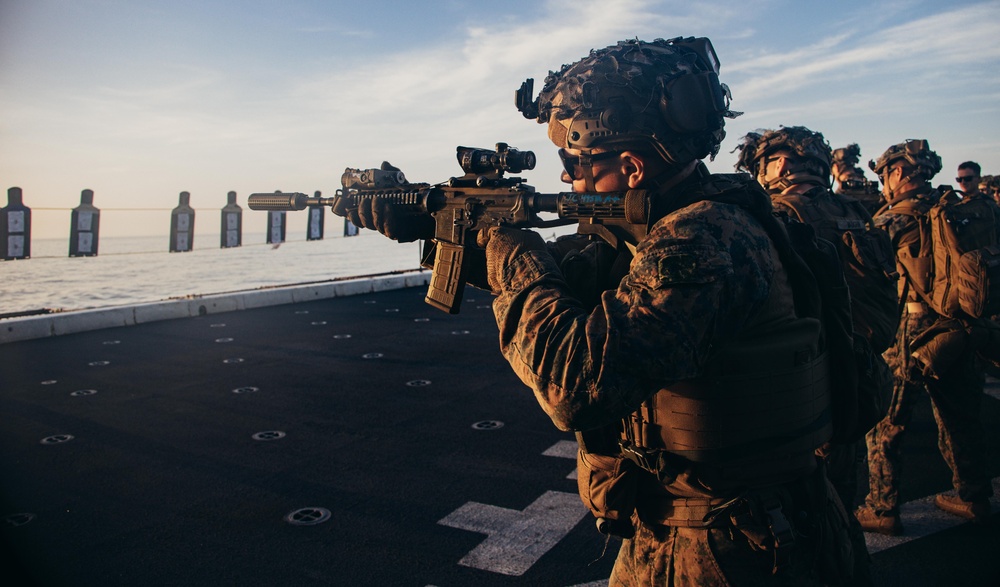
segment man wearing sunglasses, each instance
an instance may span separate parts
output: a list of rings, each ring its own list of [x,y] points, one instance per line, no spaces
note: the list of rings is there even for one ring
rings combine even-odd
[[[974,195],[980,193],[979,186],[981,179],[981,168],[978,163],[971,161],[965,161],[959,165],[955,180],[958,186],[959,191],[966,195]]]

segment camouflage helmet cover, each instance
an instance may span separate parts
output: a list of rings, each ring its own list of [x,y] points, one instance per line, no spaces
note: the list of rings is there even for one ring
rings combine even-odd
[[[908,167],[914,168],[918,173],[928,180],[942,170],[942,161],[939,155],[930,149],[928,141],[924,139],[917,140],[909,139],[901,143],[891,146],[876,160],[869,161],[869,168],[880,176],[892,163],[903,160]]]
[[[642,144],[652,147],[669,163],[678,165],[717,154],[721,141],[725,137],[724,118],[732,118],[740,114],[729,110],[730,90],[718,80],[719,62],[709,39],[688,37],[649,42],[630,40],[599,50],[592,50],[589,56],[548,75],[537,99],[530,101],[531,80],[526,81],[517,95],[518,109],[527,117],[549,125],[549,137],[559,147],[585,150]]]
[[[762,159],[780,150],[788,150],[801,158],[806,169],[814,176],[824,178],[829,176],[833,159],[832,150],[822,134],[801,126],[783,126],[775,130],[766,130],[748,133],[736,148],[741,151],[736,166],[737,170],[744,170],[756,177],[760,171],[759,164]]]
[[[832,161],[839,166],[848,167],[853,167],[859,164],[861,152],[859,145],[853,142],[846,147],[833,150],[832,157]]]

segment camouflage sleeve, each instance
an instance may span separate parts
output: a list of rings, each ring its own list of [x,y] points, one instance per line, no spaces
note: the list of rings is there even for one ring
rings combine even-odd
[[[588,312],[572,294],[553,258],[545,251],[535,251],[519,257],[506,269],[504,286],[493,306],[500,330],[500,349],[522,381],[532,388],[537,399],[559,429],[588,429],[611,423],[636,410],[645,399],[671,382],[696,377],[715,346],[723,345],[737,335],[769,294],[775,261],[769,239],[750,216],[738,206],[701,202],[662,219],[639,245],[629,273],[616,290],[604,291],[599,305]]]
[[[879,215],[874,219],[876,227],[883,229],[890,237],[894,253],[898,256],[898,251],[902,248],[909,248],[911,255],[915,256],[919,251],[919,229],[917,221],[911,215],[895,214],[890,211]]]

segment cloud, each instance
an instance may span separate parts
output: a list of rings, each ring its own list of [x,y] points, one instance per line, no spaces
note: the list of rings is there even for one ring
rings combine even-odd
[[[996,41],[996,31],[1000,25],[1000,2],[989,2],[946,11],[862,36],[849,32],[824,38],[811,45],[788,51],[773,51],[729,64],[726,73],[733,79],[739,79],[739,98],[748,100],[775,99],[818,84],[855,81],[862,77],[900,80],[904,85],[885,88],[896,94],[908,93],[913,86],[907,79],[924,78],[937,71],[952,71],[956,64],[964,66],[985,65],[995,67],[1000,54],[1000,45]],[[954,31],[944,35],[940,31]]]
[[[323,25],[325,26],[319,26],[301,27],[297,29],[297,32],[308,34],[326,34],[330,33],[345,37],[351,37],[365,39],[371,39],[376,36],[375,32],[371,30],[357,30],[339,26]]]
[[[386,32],[374,27],[346,30],[328,11],[286,26],[307,43],[276,43],[258,51],[242,29],[221,27],[221,35],[204,41],[199,29],[187,31],[193,44],[161,39],[156,50],[127,54],[128,42],[108,45],[108,54],[89,52],[69,79],[56,67],[36,74],[25,65],[0,78],[0,96],[6,116],[0,120],[0,172],[40,191],[78,195],[80,181],[101,180],[88,187],[129,194],[142,183],[166,186],[147,190],[172,202],[180,188],[196,192],[336,188],[343,167],[375,165],[388,158],[416,181],[442,181],[459,171],[452,154],[456,145],[487,147],[500,140],[538,153],[540,167],[527,177],[541,190],[559,189],[556,158],[541,126],[523,119],[513,106],[513,92],[527,76],[535,78],[537,89],[548,72],[620,39],[702,35],[712,38],[722,58],[722,77],[734,90],[734,108],[748,113],[729,124],[731,138],[742,131],[785,124],[813,125],[835,141],[869,142],[866,152],[927,131],[936,141],[950,126],[995,135],[1000,82],[982,72],[996,72],[1000,48],[994,37],[1000,23],[1000,4],[997,0],[955,8],[942,3],[939,13],[927,16],[928,3],[911,0],[820,11],[837,17],[823,22],[791,0],[715,0],[707,3],[673,0],[549,0],[516,13],[518,2],[488,20],[466,6],[441,18],[468,18],[435,28],[449,33],[401,43],[380,43]],[[992,144],[989,138],[960,136],[951,143]],[[208,30],[220,27],[218,22],[198,22]],[[974,86],[968,83],[977,72],[985,77]],[[427,11],[419,5],[405,11]]]
[[[544,4],[542,15],[530,21],[503,20],[486,25],[474,22],[463,29],[460,36],[402,53],[346,64],[336,71],[314,75],[296,84],[285,98],[309,121],[307,133],[325,132],[349,139],[358,157],[377,150],[386,153],[400,152],[423,163],[453,149],[456,144],[477,141],[490,142],[521,134],[535,136],[535,145],[547,145],[543,131],[523,120],[513,107],[513,92],[527,76],[536,78],[536,90],[547,72],[584,56],[591,48],[604,46],[629,37],[652,38],[724,24],[727,10],[713,10],[689,3],[630,0],[552,0]],[[453,172],[450,160],[440,170]]]

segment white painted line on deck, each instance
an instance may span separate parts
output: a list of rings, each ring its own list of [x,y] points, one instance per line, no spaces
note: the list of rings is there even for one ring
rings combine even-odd
[[[512,576],[521,576],[547,552],[566,536],[587,513],[578,495],[562,492],[548,491],[522,511],[473,502],[467,503],[438,522],[442,525],[489,535],[486,539],[459,561],[460,565]]]
[[[919,538],[957,526],[971,521],[945,512],[937,508],[934,504],[934,495],[903,504],[900,508],[900,512],[904,531],[903,536],[890,536],[874,533],[865,533],[866,541],[870,553],[874,554]],[[994,496],[990,501],[993,515],[1000,511],[1000,503],[997,496],[1000,492],[1000,477],[992,479]]]
[[[542,453],[545,456],[570,459],[575,462],[577,457],[578,443],[575,441],[564,440],[558,442]],[[566,477],[567,479],[576,480],[578,476],[576,466],[572,470]]]
[[[557,545],[588,513],[577,494],[549,491],[522,511],[473,502],[469,502],[439,521],[441,525],[488,535],[486,539],[459,561],[460,565],[511,576],[521,576],[547,552]],[[894,537],[873,533],[865,533],[869,553],[874,554],[970,521],[944,512],[935,507],[933,495],[901,505],[900,511],[905,535]],[[577,442],[568,440],[558,442],[542,453],[542,455],[576,460]],[[1000,511],[1000,477],[991,480],[995,496],[990,500],[993,515]],[[577,587],[596,587],[608,584],[604,580],[572,586]],[[569,477],[576,478],[576,467]]]
[[[576,441],[562,440],[545,450],[542,454],[544,456],[560,457],[575,460],[577,455],[577,449],[578,445]]]
[[[996,399],[1000,399],[1000,380],[997,379],[987,374],[985,381],[984,391],[986,395],[990,396]]]

